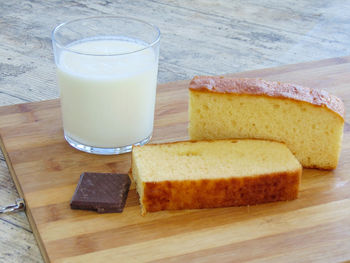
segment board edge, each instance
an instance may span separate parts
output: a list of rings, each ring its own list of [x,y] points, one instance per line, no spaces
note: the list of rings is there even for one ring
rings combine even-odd
[[[35,237],[36,242],[38,245],[41,254],[45,262],[48,263],[50,262],[49,257],[37,228],[33,217],[31,213],[27,202],[22,189],[19,183],[18,179],[16,175],[10,158],[6,150],[6,149],[0,130],[0,147],[2,152],[4,156],[11,176],[15,184],[15,186],[20,197],[24,199],[26,207],[25,212],[29,222],[29,224],[32,230]]]

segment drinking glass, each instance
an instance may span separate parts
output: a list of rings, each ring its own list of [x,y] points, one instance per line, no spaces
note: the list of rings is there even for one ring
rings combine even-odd
[[[156,94],[160,32],[156,26],[137,19],[123,17],[110,16],[106,17],[93,17],[69,21],[56,27],[52,34],[52,39],[60,96],[64,135],[67,142],[76,149],[90,153],[101,154],[118,154],[131,151],[133,145],[143,145],[150,140],[153,130],[155,100]]]

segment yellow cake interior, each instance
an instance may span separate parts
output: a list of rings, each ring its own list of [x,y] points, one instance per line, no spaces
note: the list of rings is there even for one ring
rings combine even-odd
[[[149,182],[175,181],[198,180],[207,179],[211,180],[236,177],[240,178],[285,172],[294,172],[302,168],[299,163],[287,147],[282,143],[260,140],[216,140],[214,141],[180,142],[166,144],[152,145],[147,145],[140,147],[134,147],[132,154],[132,174],[135,181],[140,198],[141,206],[143,199],[144,183]]]
[[[189,127],[189,132],[190,138],[194,140],[209,139],[238,138],[252,138],[269,139],[284,142],[290,149],[304,167],[317,167],[327,169],[331,169],[336,167],[339,157],[344,121],[340,116],[327,108],[313,105],[309,103],[288,99],[271,97],[265,96],[207,92],[190,90],[189,115],[190,122]]]

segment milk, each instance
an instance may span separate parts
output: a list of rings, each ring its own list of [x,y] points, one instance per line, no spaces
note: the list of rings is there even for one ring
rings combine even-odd
[[[72,44],[69,48],[75,52],[61,51],[58,62],[58,81],[60,89],[63,123],[65,134],[75,141],[88,146],[108,148],[127,146],[141,141],[151,135],[153,130],[153,124],[157,75],[157,55],[153,49],[149,48],[136,52],[123,55],[110,55],[136,51],[146,47],[142,43],[128,39],[106,38],[96,38]],[[92,55],[83,55],[79,53],[88,53]]]

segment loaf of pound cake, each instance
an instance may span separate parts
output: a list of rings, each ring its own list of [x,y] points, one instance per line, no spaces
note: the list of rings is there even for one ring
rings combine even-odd
[[[284,142],[304,167],[310,168],[331,169],[336,168],[339,159],[344,123],[344,106],[341,100],[325,91],[300,86],[286,83],[267,81],[259,79],[246,79],[202,76],[193,78],[189,87],[189,135],[192,140],[233,138],[251,138],[266,139]]]
[[[139,146],[132,149],[132,167],[131,172],[136,184],[136,188],[139,195],[142,213],[164,210],[192,209],[252,205],[269,202],[278,201],[292,200],[297,198],[302,168],[298,161],[283,143],[263,140],[243,139],[239,140],[224,140],[190,141]]]

